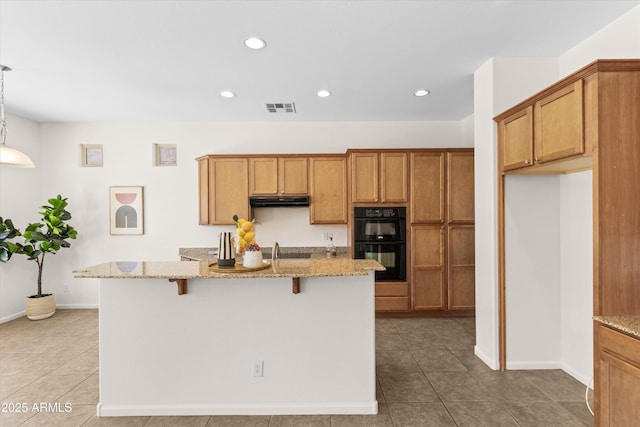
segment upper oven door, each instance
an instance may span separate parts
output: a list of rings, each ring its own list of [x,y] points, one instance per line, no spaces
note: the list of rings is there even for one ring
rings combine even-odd
[[[396,218],[354,218],[354,240],[358,242],[400,242],[405,241],[405,223],[404,219]]]

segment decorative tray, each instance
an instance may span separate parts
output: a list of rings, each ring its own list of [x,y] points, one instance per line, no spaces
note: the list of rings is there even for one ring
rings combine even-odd
[[[214,262],[209,265],[210,270],[214,272],[225,273],[241,273],[262,270],[271,266],[271,262],[263,259],[262,265],[255,267],[249,268],[245,267],[241,264],[236,263],[234,266],[223,267],[218,265],[217,262]]]

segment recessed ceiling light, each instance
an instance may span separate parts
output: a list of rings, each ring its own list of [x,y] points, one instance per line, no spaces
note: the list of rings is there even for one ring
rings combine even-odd
[[[320,97],[327,97],[331,96],[331,92],[327,90],[321,90],[317,92],[317,96]]]
[[[414,92],[414,96],[420,97],[425,96],[431,93],[429,92],[431,91],[424,89],[419,89]]]
[[[231,98],[235,96],[235,93],[231,91],[225,90],[220,93],[221,96],[227,98]]]
[[[251,49],[258,50],[263,48],[266,46],[266,42],[263,40],[259,38],[253,37],[251,37],[244,40],[245,47],[246,46]]]

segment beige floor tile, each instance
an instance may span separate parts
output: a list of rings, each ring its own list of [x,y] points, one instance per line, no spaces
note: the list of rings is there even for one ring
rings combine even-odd
[[[501,403],[494,402],[446,402],[445,405],[458,427],[518,427],[520,425]]]
[[[99,368],[98,351],[97,346],[77,356],[72,356],[69,361],[50,372],[50,375],[54,375],[91,374],[97,373]]]
[[[586,387],[565,372],[558,370],[529,370],[522,372],[523,377],[532,384],[543,392],[553,400],[565,402],[579,402],[583,401]]]
[[[378,372],[386,372],[393,371],[391,372],[404,371],[418,371],[419,367],[409,350],[405,350],[403,351],[384,351],[376,352],[376,368]]]
[[[209,427],[269,427],[270,416],[211,416],[206,426]]]
[[[479,358],[475,355],[473,350],[452,350],[452,352],[455,356],[465,367],[468,371],[475,372],[486,372],[490,373],[497,372],[493,370]]]
[[[490,395],[488,389],[471,372],[426,372],[425,375],[429,380],[434,389],[438,394],[442,401],[446,402],[467,401],[465,402],[482,401],[490,401],[495,398]]]
[[[34,416],[28,419],[25,423],[20,425],[20,427],[42,427],[46,426],[55,427],[63,427],[80,426],[95,414],[95,406],[89,405],[75,405],[70,408],[63,405],[59,407],[42,408],[36,412]]]
[[[379,373],[379,379],[384,397],[387,403],[396,402],[436,402],[440,401],[435,391],[425,376],[420,372],[394,372],[392,373]]]
[[[551,426],[574,427],[584,427],[584,424],[571,413],[556,402],[536,402],[532,403],[520,403],[508,404],[506,407],[510,413],[521,425],[529,427],[547,427]]]
[[[390,416],[388,408],[385,404],[379,404],[378,414],[374,415],[331,415],[331,427],[393,427],[393,423]]]
[[[149,421],[150,417],[98,417],[94,414],[90,419],[83,424],[82,423],[82,427],[97,427],[95,426],[104,427],[142,427]]]
[[[0,375],[0,400],[4,401],[11,395],[17,392],[21,389],[38,380],[41,376],[38,374],[14,375],[6,375],[2,374],[4,375]]]
[[[376,333],[397,333],[397,331],[393,323],[392,319],[386,318],[379,318],[374,321],[376,322],[375,323]]]
[[[466,367],[458,360],[450,350],[433,349],[429,350],[413,350],[411,351],[417,363],[424,372],[433,371],[467,371]]]
[[[455,423],[442,403],[393,403],[388,405],[395,427],[438,427],[455,426]]]
[[[95,407],[99,402],[99,374],[95,374],[90,376],[85,380],[60,397],[59,400],[65,402],[69,402],[74,405],[93,405]]]
[[[210,417],[208,416],[166,416],[162,417],[151,417],[148,422],[143,426],[147,427],[205,427]]]
[[[71,390],[79,384],[88,378],[88,375],[67,375],[63,376],[43,376],[4,399],[16,402],[26,402],[30,404],[36,402],[55,402],[62,396]]]
[[[331,423],[331,416],[327,415],[291,415],[287,416],[272,416],[270,420],[269,427],[330,427]]]
[[[400,336],[396,333],[380,333],[376,332],[376,350],[379,351],[405,350],[408,350],[407,346],[404,343]]]
[[[432,331],[420,331],[416,332],[398,334],[408,349],[412,350],[429,349],[447,349],[447,348],[443,341]]]

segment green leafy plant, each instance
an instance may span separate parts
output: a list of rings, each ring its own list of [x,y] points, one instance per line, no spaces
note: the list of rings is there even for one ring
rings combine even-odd
[[[42,222],[32,223],[28,224],[23,234],[24,240],[24,244],[18,243],[6,242],[8,251],[18,254],[23,254],[30,260],[35,261],[38,267],[37,290],[35,297],[41,297],[47,295],[42,293],[42,274],[44,265],[44,261],[46,253],[55,254],[62,248],[69,248],[71,245],[68,239],[76,239],[77,235],[77,231],[70,225],[65,222],[71,219],[71,214],[66,210],[67,204],[67,198],[62,198],[60,194],[57,197],[48,199],[49,205],[42,205],[39,213],[42,217]]]
[[[9,241],[9,240],[21,235],[20,231],[14,226],[11,219],[4,219],[0,216],[0,262],[7,262],[15,252],[18,248],[16,244]]]

